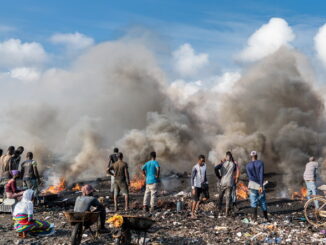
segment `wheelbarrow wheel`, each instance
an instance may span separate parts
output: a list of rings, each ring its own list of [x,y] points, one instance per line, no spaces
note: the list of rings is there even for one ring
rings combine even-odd
[[[71,236],[71,245],[78,245],[80,244],[82,239],[83,229],[82,223],[78,223],[74,226]]]
[[[317,227],[320,226],[325,226],[326,224],[326,199],[322,197],[315,197],[307,201],[304,207],[304,211],[305,217],[309,223]]]

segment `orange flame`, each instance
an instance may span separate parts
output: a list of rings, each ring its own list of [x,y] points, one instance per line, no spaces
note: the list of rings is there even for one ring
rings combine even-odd
[[[72,191],[81,191],[82,187],[82,186],[77,183],[77,185],[76,183],[72,189]]]
[[[143,175],[139,174],[138,174],[134,176],[133,180],[131,180],[130,184],[130,188],[132,191],[136,191],[136,192],[141,190],[145,185],[145,179]]]
[[[57,194],[65,190],[66,188],[66,182],[64,178],[62,177],[61,176],[59,183],[57,185],[53,185],[49,186],[46,190],[42,191],[42,193],[49,194]]]
[[[302,187],[299,192],[293,192],[291,198],[292,199],[299,199],[303,200],[307,197],[308,193],[307,189],[304,187]]]
[[[237,199],[242,200],[244,200],[248,198],[248,188],[243,182],[239,182],[237,185],[236,192]]]

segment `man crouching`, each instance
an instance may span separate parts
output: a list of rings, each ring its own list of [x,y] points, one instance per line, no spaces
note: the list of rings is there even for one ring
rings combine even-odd
[[[86,185],[82,187],[82,196],[77,197],[76,202],[75,200],[74,212],[82,212],[91,211],[91,207],[93,207],[96,209],[92,211],[95,212],[99,212],[100,216],[100,226],[99,233],[105,233],[109,231],[105,228],[105,224],[106,214],[105,207],[99,202],[97,198],[93,196],[94,189],[91,185],[87,184]]]

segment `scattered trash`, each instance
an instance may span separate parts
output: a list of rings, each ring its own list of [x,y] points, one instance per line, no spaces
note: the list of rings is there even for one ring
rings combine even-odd
[[[182,224],[179,222],[173,222],[174,227],[175,226],[178,226]]]
[[[183,200],[179,200],[178,202],[177,200],[176,207],[177,210],[175,211],[179,212],[183,210],[184,208],[184,204]]]
[[[295,217],[293,218],[292,219],[292,220],[296,220],[304,222],[307,221],[305,217],[297,217],[299,218]]]
[[[250,223],[250,220],[248,218],[244,218],[242,221],[243,223],[248,224]]]
[[[268,244],[277,244],[281,243],[282,239],[280,238],[272,238],[266,237],[268,238],[265,238],[264,242]]]
[[[215,226],[214,229],[218,231],[222,230],[226,230],[229,228],[225,226]]]
[[[254,235],[255,236],[252,236],[251,240],[257,239],[255,238],[259,236],[264,233],[260,232],[259,233]]]
[[[277,227],[277,225],[275,224],[269,224],[271,225],[266,225],[265,228],[271,231],[276,229]]]
[[[173,196],[178,197],[182,196],[185,197],[189,195],[188,193],[184,191],[181,191]]]
[[[123,215],[139,216],[140,214],[155,220],[155,225],[149,232],[150,241],[147,237],[145,244],[161,245],[166,244],[248,244],[319,244],[326,243],[326,228],[313,227],[308,225],[302,211],[304,202],[300,200],[276,199],[270,199],[268,208],[271,213],[269,217],[271,221],[262,223],[263,219],[263,214],[259,208],[258,214],[258,223],[254,225],[252,218],[252,210],[247,200],[239,201],[235,210],[232,216],[224,216],[224,210],[217,212],[216,201],[212,199],[201,203],[198,210],[196,219],[190,219],[190,212],[192,201],[191,197],[186,196],[188,188],[181,192],[177,193],[181,196],[175,196],[170,193],[168,197],[160,196],[159,199],[161,205],[152,213],[142,213],[143,195],[136,196],[132,196],[131,207],[128,213],[123,212],[123,202],[119,204],[119,212]],[[54,208],[41,206],[36,207],[36,218],[49,221],[55,223],[57,228],[57,235],[46,238],[49,244],[68,245],[69,238],[71,234],[71,227],[65,220],[62,214],[63,210],[74,207],[72,202],[69,206],[59,207],[55,206]],[[5,238],[0,238],[0,244],[15,244],[16,240],[11,218],[11,214],[0,214],[0,234]],[[110,234],[102,234],[95,243],[102,244],[113,244],[114,241]],[[83,244],[92,244],[93,236],[86,230],[83,236]],[[99,195],[104,197],[107,202],[108,189],[103,188]],[[110,211],[110,215],[113,215],[113,206],[110,201],[107,211]],[[33,238],[23,242],[22,244],[30,244],[37,241]],[[136,243],[138,239],[138,235],[133,235],[132,242]],[[70,198],[75,194],[70,192],[65,194]],[[184,208],[179,201],[183,201]],[[143,240],[139,242],[142,244]]]
[[[145,238],[145,242],[144,239],[144,237],[141,237],[139,240],[138,244],[148,244],[150,242],[150,238]]]

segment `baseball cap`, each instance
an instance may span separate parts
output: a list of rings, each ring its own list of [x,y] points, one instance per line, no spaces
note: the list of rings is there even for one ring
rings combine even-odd
[[[257,156],[257,152],[255,151],[251,151],[250,156]]]

